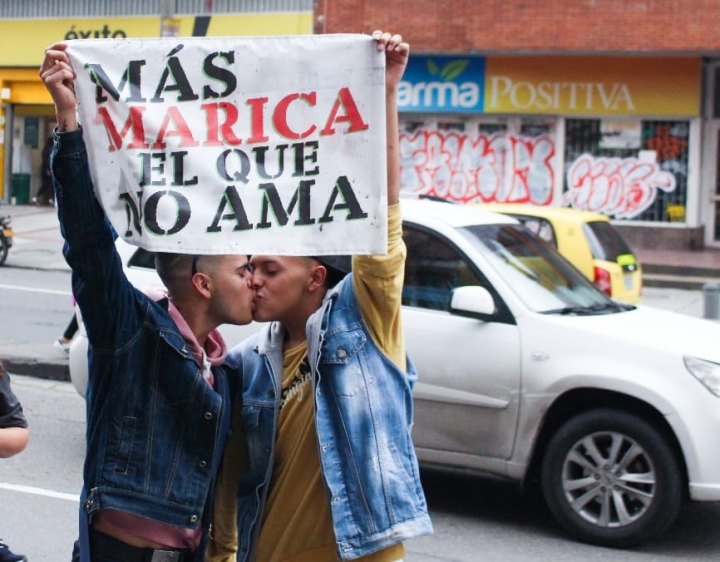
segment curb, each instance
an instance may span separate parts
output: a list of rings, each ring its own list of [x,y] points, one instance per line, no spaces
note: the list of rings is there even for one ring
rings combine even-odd
[[[53,350],[46,351],[47,344],[34,343],[12,344],[0,344],[0,359],[6,370],[12,374],[24,375],[44,379],[68,382],[71,380],[69,375],[68,358],[53,354]]]
[[[66,361],[64,364],[51,362],[45,362],[27,358],[12,357],[0,356],[0,360],[7,371],[13,374],[29,376],[42,379],[66,382],[70,382],[69,368]]]

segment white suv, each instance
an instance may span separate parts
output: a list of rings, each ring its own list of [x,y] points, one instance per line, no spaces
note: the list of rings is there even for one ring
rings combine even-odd
[[[720,501],[720,345],[719,324],[642,306],[637,307],[612,301],[555,251],[511,218],[472,208],[430,201],[403,200],[404,236],[408,249],[405,278],[403,319],[408,352],[420,372],[415,391],[415,422],[413,437],[421,463],[448,469],[463,469],[528,485],[539,482],[552,513],[574,539],[612,547],[628,547],[663,533],[677,517],[683,500]],[[81,337],[71,347],[71,377],[82,394],[86,378],[86,339]],[[144,252],[120,243],[128,277],[138,286],[158,282],[152,270],[144,269],[152,277],[141,279],[134,263]],[[225,333],[229,346],[257,325]]]

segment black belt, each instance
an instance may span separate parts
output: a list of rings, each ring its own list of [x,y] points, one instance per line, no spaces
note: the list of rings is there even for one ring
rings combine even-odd
[[[94,559],[95,555],[109,555],[116,556],[125,562],[190,562],[192,558],[192,554],[190,550],[186,549],[182,550],[167,550],[138,547],[133,546],[118,539],[97,531],[90,530],[90,541],[91,559]]]

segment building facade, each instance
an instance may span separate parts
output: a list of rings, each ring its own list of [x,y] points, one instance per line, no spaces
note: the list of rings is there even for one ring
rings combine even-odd
[[[399,30],[412,42],[411,60],[400,90],[402,167],[403,189],[462,202],[516,202],[573,207],[601,212],[611,217],[634,246],[696,249],[720,245],[719,104],[715,102],[719,80],[720,40],[705,23],[720,18],[720,2],[693,0],[692,9],[682,0],[552,0],[542,3],[519,0],[460,0],[449,4],[423,0],[409,4],[399,2],[318,0],[315,4],[315,33],[370,32],[376,28]]]
[[[313,33],[313,0],[148,0],[24,0],[20,2],[0,2],[0,201],[22,204],[28,202],[39,188],[42,174],[42,149],[55,124],[54,110],[50,97],[40,79],[38,72],[45,48],[53,42],[71,39],[152,37],[161,35],[194,36],[273,35],[300,35]]]
[[[507,201],[546,205],[565,205],[606,213],[634,245],[683,249],[720,246],[720,101],[720,38],[707,23],[720,18],[720,4],[714,0],[693,0],[691,10],[684,0],[552,0],[542,3],[519,0],[458,0],[449,4],[431,0],[416,0],[410,4],[391,0],[115,0],[27,0],[0,4],[0,201],[25,203],[39,187],[42,146],[54,126],[53,107],[37,73],[46,45],[62,39],[155,36],[167,31],[178,36],[275,35],[318,33],[368,33],[377,28],[399,30],[411,40],[413,52],[400,92],[403,189],[465,202]]]

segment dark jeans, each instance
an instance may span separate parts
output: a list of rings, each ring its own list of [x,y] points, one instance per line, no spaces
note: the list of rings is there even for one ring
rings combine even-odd
[[[76,314],[75,316],[74,312],[72,318],[68,324],[63,334],[63,337],[68,340],[72,340],[74,336],[78,329],[78,324]]]

